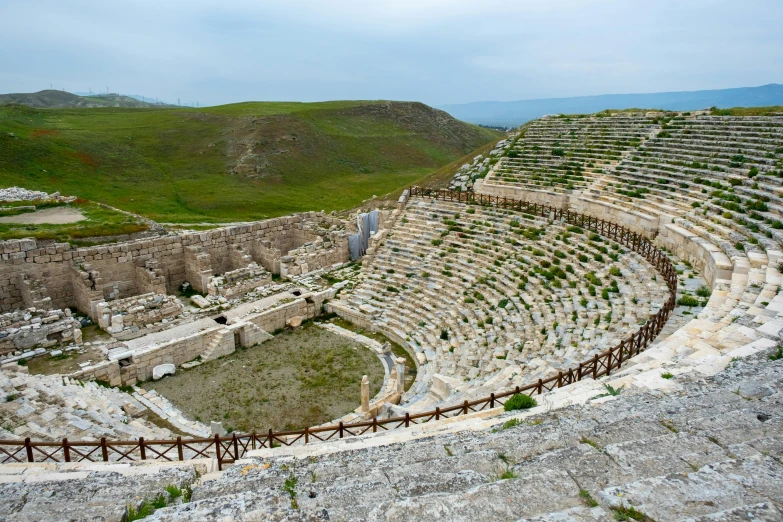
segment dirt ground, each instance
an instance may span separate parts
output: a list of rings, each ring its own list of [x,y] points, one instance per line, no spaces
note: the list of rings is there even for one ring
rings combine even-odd
[[[87,219],[78,209],[67,207],[52,207],[27,213],[10,216],[0,217],[0,223],[29,224],[68,224],[78,222]]]
[[[307,325],[297,330],[284,332],[262,345],[238,350],[233,354],[188,370],[178,369],[175,375],[141,385],[146,389],[155,389],[188,415],[203,422],[222,421],[225,428],[243,432],[294,429],[321,424],[350,412],[360,406],[360,384],[363,374],[369,376],[371,397],[381,389],[384,373],[383,366],[375,353],[361,345],[312,325]]]

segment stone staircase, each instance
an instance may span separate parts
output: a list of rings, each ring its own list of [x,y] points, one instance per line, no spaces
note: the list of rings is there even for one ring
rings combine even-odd
[[[161,418],[169,422],[183,433],[198,437],[208,437],[212,434],[209,427],[197,421],[188,419],[174,406],[164,397],[160,395],[154,390],[146,390],[142,388],[136,388],[133,397]]]
[[[233,341],[233,333],[225,329],[223,329],[216,332],[205,351],[201,354],[201,361],[204,362],[217,358],[222,355],[224,355],[226,344]]]

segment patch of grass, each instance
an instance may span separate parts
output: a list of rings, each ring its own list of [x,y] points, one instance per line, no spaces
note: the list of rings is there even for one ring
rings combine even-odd
[[[776,352],[773,353],[768,356],[770,360],[774,361],[778,360],[783,359],[783,345],[778,345],[777,348]]]
[[[264,344],[237,351],[220,359],[206,362],[185,372],[179,372],[162,380],[143,383],[144,389],[155,389],[192,418],[198,415],[203,422],[220,421],[239,432],[296,429],[322,424],[347,413],[359,406],[362,375],[367,374],[370,381],[370,396],[374,396],[383,384],[384,370],[375,353],[371,350],[313,324],[281,333]]]
[[[661,374],[661,377],[668,380],[674,378],[674,376],[673,374],[669,372],[664,372],[666,373]]]
[[[298,479],[292,472],[285,481],[283,486],[283,490],[289,495],[291,502],[291,509],[298,509],[298,505],[296,499],[297,491],[296,493],[296,488],[298,481]]]
[[[524,394],[515,394],[505,402],[504,407],[504,411],[511,411],[523,409],[529,409],[537,406],[537,401],[532,397],[528,395]]]
[[[579,495],[583,502],[589,507],[596,507],[598,504],[588,491],[584,489],[579,489]]]
[[[712,115],[725,116],[761,116],[779,113],[783,113],[783,106],[770,106],[766,107],[738,107],[726,109],[719,109],[713,106],[710,110]]]
[[[127,522],[134,522],[142,519],[153,514],[155,509],[149,502],[145,501],[137,508],[128,505],[125,520]]]
[[[628,507],[624,506],[612,507],[615,512],[614,516],[615,520],[622,522],[630,521],[649,522],[654,522],[653,520],[637,510],[632,506]]]
[[[521,420],[514,418],[516,419],[511,419],[507,421],[502,424],[500,429],[503,430],[509,429],[518,426],[522,424]]]
[[[675,433],[679,433],[679,429],[676,427],[672,421],[665,419],[661,419],[663,420],[660,420],[661,425],[668,429],[672,432]]]
[[[586,437],[582,437],[580,440],[580,443],[587,444],[599,451],[603,451],[603,448],[595,441]]]
[[[692,296],[684,295],[677,300],[677,305],[682,306],[691,307],[695,307],[700,305],[700,300]]]
[[[180,497],[183,496],[183,492],[182,488],[172,484],[173,485],[167,485],[165,489],[171,499],[175,499]]]
[[[166,498],[162,493],[151,500],[144,500],[138,508],[128,506],[125,518],[126,522],[132,522],[143,519],[153,514],[157,509],[161,509],[167,506],[168,502]]]
[[[624,385],[620,386],[619,388],[615,388],[605,382],[603,385],[606,391],[605,393],[599,394],[591,398],[590,400],[596,399],[609,396],[618,396],[622,391]]]
[[[19,395],[15,393],[11,394],[10,394],[5,397],[5,402],[11,402],[15,400],[19,397]]]

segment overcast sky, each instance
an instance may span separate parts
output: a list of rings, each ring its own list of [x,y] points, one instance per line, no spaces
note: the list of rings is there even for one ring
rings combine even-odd
[[[343,0],[134,0],[83,1],[79,0],[0,0],[0,92],[32,92],[53,86],[73,92],[104,89],[205,105],[250,100],[396,99],[422,101],[432,105],[490,100],[510,100],[599,94],[708,89],[783,83],[783,0]]]

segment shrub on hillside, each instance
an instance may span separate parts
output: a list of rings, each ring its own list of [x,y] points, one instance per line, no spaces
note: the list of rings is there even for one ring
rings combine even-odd
[[[509,398],[504,405],[504,411],[510,411],[524,409],[528,409],[537,406],[537,401],[532,397],[528,395],[524,394],[516,394]]]

